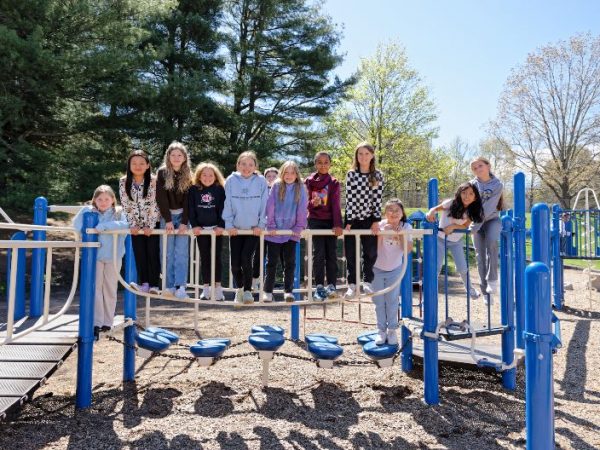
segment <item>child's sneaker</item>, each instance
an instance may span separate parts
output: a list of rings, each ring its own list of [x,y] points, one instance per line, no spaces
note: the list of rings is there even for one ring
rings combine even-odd
[[[136,283],[135,282],[131,282],[129,283],[131,288],[137,291],[141,291],[142,289],[142,287]]]
[[[265,302],[272,302],[273,300],[273,295],[274,294],[265,292],[263,295],[262,301]]]
[[[245,304],[250,304],[254,303],[254,298],[251,291],[244,291],[242,297],[242,302]]]
[[[338,293],[335,286],[332,283],[325,288],[327,295],[328,298],[336,298],[338,297]]]
[[[204,285],[202,289],[202,293],[200,295],[200,300],[209,300],[210,298],[210,287],[206,285]]]
[[[471,299],[476,299],[480,297],[481,293],[476,288],[472,287],[471,286],[469,294]]]
[[[140,288],[139,290],[142,292],[147,293],[149,293],[150,289],[149,283],[143,283]]]
[[[364,294],[369,295],[373,294],[374,292],[372,285],[370,282],[364,282],[363,285],[363,290]]]
[[[486,306],[491,305],[494,303],[493,295],[488,293],[483,295],[483,301]]]
[[[218,301],[224,301],[224,294],[223,289],[221,285],[217,285],[215,289],[215,300]]]
[[[148,291],[150,294],[159,295],[160,295],[160,289],[158,287],[152,286],[154,287],[150,287]]]
[[[240,305],[243,303],[244,292],[242,288],[238,288],[235,295],[234,302],[235,304],[239,306]]]
[[[379,330],[378,335],[374,342],[375,342],[376,345],[381,345],[385,344],[387,337],[387,333],[384,331],[380,331]]]
[[[356,289],[356,285],[354,284],[349,284],[346,292],[344,295],[344,297],[348,299],[353,298],[355,297]]]
[[[486,292],[489,294],[498,294],[499,290],[499,284],[498,280],[488,280],[487,284]]]
[[[314,298],[314,300],[322,301],[326,299],[328,295],[323,285],[317,285],[313,298]]]
[[[184,286],[180,286],[176,291],[175,293],[175,297],[179,299],[184,299],[188,297]]]
[[[260,283],[259,282],[259,278],[253,278],[252,281],[252,285],[251,287],[252,291],[259,291],[259,287]]]
[[[398,340],[397,331],[396,329],[388,329],[387,332],[387,343],[390,345],[396,345],[398,344]]]
[[[175,296],[175,293],[177,289],[174,287],[170,287],[172,288],[166,288],[164,292],[163,291],[163,295],[171,297]]]
[[[286,292],[284,295],[284,301],[287,302],[294,302],[295,300],[294,294],[290,292]]]

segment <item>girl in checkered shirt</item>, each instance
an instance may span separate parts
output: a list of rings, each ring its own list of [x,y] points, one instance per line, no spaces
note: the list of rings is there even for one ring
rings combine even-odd
[[[352,169],[347,172],[346,181],[345,230],[371,230],[374,235],[365,235],[360,238],[362,250],[363,268],[363,293],[368,294],[373,294],[373,288],[371,284],[374,278],[373,267],[377,258],[377,236],[381,218],[382,198],[384,182],[383,174],[375,168],[374,146],[364,142],[356,146]],[[348,289],[345,296],[350,299],[358,294],[356,275],[356,252],[356,236],[347,235],[344,240],[345,253],[347,262],[348,280]]]

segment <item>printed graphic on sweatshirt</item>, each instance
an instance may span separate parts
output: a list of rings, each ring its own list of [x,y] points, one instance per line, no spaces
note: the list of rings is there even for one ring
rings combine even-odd
[[[312,202],[314,206],[327,206],[328,200],[328,186],[326,186],[323,189],[319,190],[314,190],[312,193]]]
[[[483,201],[487,200],[493,196],[493,189],[485,189],[481,192],[481,196],[482,200]]]

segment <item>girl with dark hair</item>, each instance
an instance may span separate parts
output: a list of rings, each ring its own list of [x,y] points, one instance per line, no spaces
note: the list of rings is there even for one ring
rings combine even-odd
[[[156,199],[156,178],[151,175],[151,165],[147,154],[139,149],[129,155],[127,162],[127,174],[119,180],[119,190],[121,203],[131,231],[132,244],[135,258],[139,283],[130,283],[133,288],[145,293],[159,294],[160,277],[159,236],[151,234],[153,229],[157,227],[160,215]],[[143,229],[143,236],[137,233]]]
[[[435,221],[437,212],[441,211],[437,244],[437,273],[441,270],[445,257],[445,247],[451,251],[457,270],[463,281],[466,290],[467,287],[467,264],[464,250],[463,233],[454,233],[455,230],[468,229],[471,223],[481,223],[483,219],[483,208],[481,198],[478,189],[467,181],[459,186],[453,199],[446,199],[440,204],[430,209],[426,217],[429,222]],[[471,298],[478,298],[480,294],[471,283],[469,294]]]

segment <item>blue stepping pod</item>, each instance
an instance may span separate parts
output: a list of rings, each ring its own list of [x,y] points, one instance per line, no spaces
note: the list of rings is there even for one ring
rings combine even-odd
[[[217,343],[221,343],[228,347],[231,345],[231,340],[227,338],[208,338],[197,341],[198,344],[203,343],[213,342]]]
[[[177,343],[179,340],[179,336],[171,331],[156,327],[151,327],[144,330],[145,331],[149,333],[163,337],[167,339],[171,343]]]
[[[189,351],[196,357],[209,357],[214,358],[219,357],[226,351],[228,346],[223,342],[219,342],[214,339],[207,339],[196,342],[197,344],[190,346]]]
[[[378,332],[379,331],[369,331],[361,334],[357,337],[357,340],[359,344],[364,345],[375,340],[377,338]]]
[[[252,347],[259,351],[275,351],[283,345],[285,341],[284,337],[280,333],[258,332],[250,335],[248,341]]]
[[[305,342],[308,344],[314,343],[318,342],[323,343],[338,344],[338,338],[334,336],[329,335],[322,333],[313,333],[305,336]]]
[[[285,331],[282,327],[275,325],[254,325],[251,329],[251,333],[267,332],[281,334],[279,335],[284,335]]]
[[[366,343],[363,347],[363,350],[365,354],[373,360],[377,360],[389,358],[393,357],[398,350],[398,345],[390,345],[386,344],[382,345],[376,345],[374,341]]]
[[[334,360],[341,356],[343,352],[343,348],[336,344],[324,342],[315,342],[308,344],[307,348],[311,355],[317,359]]]
[[[136,335],[136,342],[139,347],[153,352],[161,352],[165,350],[170,347],[171,343],[167,338],[160,335],[155,334],[145,331],[143,331]]]

